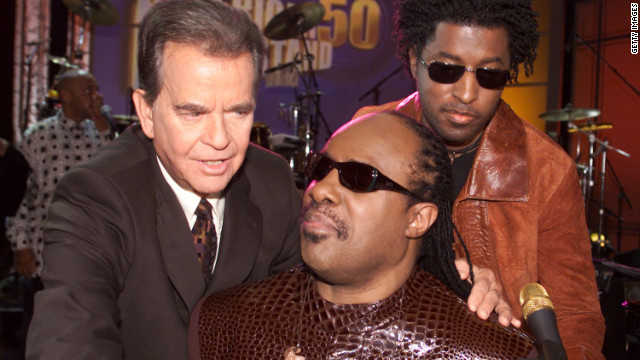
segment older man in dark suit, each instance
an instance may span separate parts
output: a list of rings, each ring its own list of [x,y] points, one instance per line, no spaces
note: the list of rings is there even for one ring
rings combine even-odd
[[[36,298],[36,308],[27,343],[27,358],[32,359],[186,359],[189,315],[198,300],[205,295],[243,282],[259,280],[286,270],[300,261],[297,219],[301,202],[286,160],[260,148],[248,144],[263,61],[264,41],[259,30],[244,12],[217,1],[165,1],[152,8],[143,21],[139,42],[140,89],[136,90],[133,97],[141,124],[130,129],[86,165],[73,169],[60,182],[54,195],[45,232],[44,268],[43,277],[45,288]]]

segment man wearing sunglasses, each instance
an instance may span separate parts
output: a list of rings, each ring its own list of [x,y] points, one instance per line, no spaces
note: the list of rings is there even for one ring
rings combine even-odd
[[[522,358],[532,349],[532,339],[513,328],[501,327],[494,315],[487,323],[470,312],[459,296],[466,298],[472,285],[460,279],[454,262],[450,196],[451,188],[450,165],[444,145],[433,132],[398,113],[379,113],[354,120],[336,132],[321,153],[310,153],[305,164],[306,175],[312,180],[304,195],[301,217],[301,252],[305,265],[258,283],[239,286],[207,297],[195,307],[190,326],[190,359],[244,358],[261,359],[339,359]]]
[[[446,142],[453,171],[454,222],[467,243],[473,264],[490,267],[500,280],[507,300],[519,319],[523,319],[518,304],[518,293],[523,284],[539,281],[548,290],[556,310],[560,334],[570,359],[602,359],[601,349],[605,327],[600,310],[581,193],[575,166],[566,153],[544,134],[517,116],[501,98],[503,87],[511,81],[517,81],[519,65],[523,64],[525,75],[531,73],[539,37],[536,18],[529,1],[401,0],[397,2],[395,38],[398,44],[398,54],[416,82],[417,92],[404,99],[380,106],[360,109],[355,117],[374,111],[396,110],[433,129]],[[462,248],[456,243],[456,255],[463,256]]]

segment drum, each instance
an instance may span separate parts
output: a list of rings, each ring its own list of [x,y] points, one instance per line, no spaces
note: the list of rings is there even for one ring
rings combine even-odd
[[[250,142],[251,142],[266,149],[273,150],[271,146],[269,138],[272,134],[270,127],[263,122],[256,121],[253,124],[250,135]]]

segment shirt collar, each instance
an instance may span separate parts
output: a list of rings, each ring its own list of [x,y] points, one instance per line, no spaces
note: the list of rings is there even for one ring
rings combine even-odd
[[[195,220],[194,215],[201,198],[200,196],[192,192],[181,187],[171,176],[163,165],[158,156],[156,156],[160,169],[165,179],[175,194],[185,215],[190,227],[192,227]],[[224,210],[224,196],[219,193],[217,194],[213,194],[207,197],[212,206],[214,222],[219,230],[222,226]]]
[[[60,125],[63,129],[73,130],[74,129],[82,129],[83,127],[83,123],[87,120],[84,120],[78,123],[70,119],[65,115],[63,110],[61,109],[60,108],[58,115],[58,121]]]

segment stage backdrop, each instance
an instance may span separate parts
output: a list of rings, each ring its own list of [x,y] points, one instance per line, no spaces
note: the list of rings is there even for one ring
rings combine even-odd
[[[395,47],[391,38],[393,9],[391,0],[319,0],[325,7],[325,16],[320,23],[305,34],[307,46],[314,59],[313,64],[317,81],[317,88],[304,71],[294,88],[285,82],[291,82],[289,74],[296,71],[292,68],[269,72],[270,78],[261,84],[255,120],[265,122],[274,133],[294,134],[292,119],[296,101],[301,99],[302,111],[307,110],[313,115],[317,114],[313,102],[299,98],[310,90],[312,94],[319,92],[320,115],[311,117],[318,127],[317,148],[323,145],[327,135],[327,129],[332,131],[351,118],[355,111],[362,106],[373,104],[376,99],[373,92],[361,100],[358,99],[388,75],[396,73],[379,86],[379,103],[391,101],[414,91],[414,83],[403,70],[399,69],[401,65],[395,54]],[[136,1],[112,0],[121,12],[121,23],[116,26],[96,26],[94,34],[93,60],[91,69],[98,79],[106,102],[110,104],[116,114],[126,114],[132,111],[129,98],[131,89],[136,87],[136,65],[135,61],[137,26],[153,1],[143,0]],[[278,0],[233,0],[232,4],[247,11],[259,27],[264,29],[271,19],[288,7],[303,1],[285,2]],[[280,41],[269,40],[269,58],[265,69],[272,69],[300,58],[304,53],[301,39],[297,38]],[[304,123],[304,116],[298,116],[299,122]],[[308,68],[299,63],[300,70]],[[278,83],[282,86],[270,86]],[[305,86],[305,81],[312,86]]]
[[[393,0],[312,0],[325,6],[325,14],[321,22],[305,34],[307,46],[314,59],[313,64],[318,86],[304,86],[312,81],[306,76],[295,82],[296,87],[287,86],[292,79],[288,76],[295,69],[289,68],[271,72],[268,81],[262,81],[255,120],[265,122],[274,134],[281,133],[294,134],[292,110],[302,94],[319,93],[320,115],[315,117],[316,110],[311,101],[302,99],[302,109],[310,112],[318,131],[316,148],[320,148],[326,140],[328,130],[333,131],[350,119],[358,108],[378,102],[383,103],[401,98],[415,90],[414,83],[405,72],[395,54],[395,45],[391,37],[393,22]],[[137,27],[143,15],[155,1],[147,0],[128,1],[124,0],[111,0],[120,11],[121,19],[117,26],[95,26],[91,70],[99,80],[106,102],[110,104],[116,114],[134,113],[129,99],[131,90],[136,87],[136,65],[135,60]],[[527,79],[521,76],[520,82],[530,82],[529,86],[508,87],[505,91],[505,97],[522,116],[540,128],[545,128],[536,115],[547,110],[546,83],[548,57],[545,50],[536,65],[536,79]],[[232,5],[247,11],[259,27],[264,29],[272,18],[290,6],[305,2],[301,1],[261,0],[231,0]],[[301,58],[304,53],[302,42],[299,38],[280,41],[269,40],[269,57],[265,71]],[[542,15],[541,24],[548,24],[549,0],[534,1],[534,7]],[[378,94],[373,92],[361,98],[378,84]],[[298,116],[299,122],[304,124],[305,116]],[[532,95],[523,95],[523,91],[536,92]],[[546,27],[542,35],[548,36]],[[531,101],[532,97],[539,101]]]

